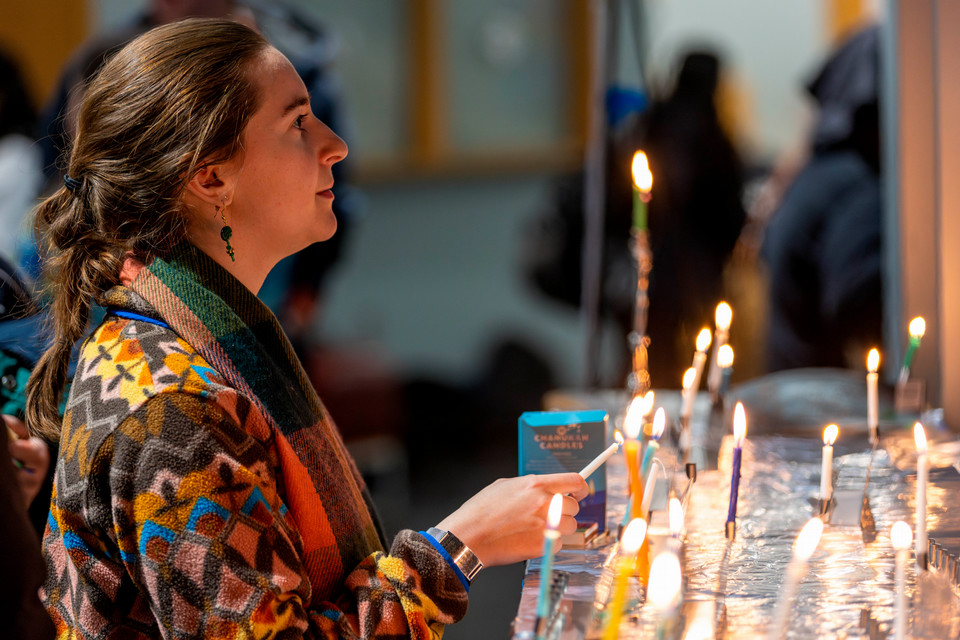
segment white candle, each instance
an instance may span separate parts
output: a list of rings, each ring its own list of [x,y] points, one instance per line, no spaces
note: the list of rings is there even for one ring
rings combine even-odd
[[[927,542],[926,519],[926,496],[928,469],[927,452],[927,442],[924,429],[921,423],[917,422],[914,427],[914,435],[917,452],[917,470],[915,524],[916,534],[915,555],[918,568],[925,571],[927,567]]]
[[[721,371],[721,382],[718,394],[721,395],[726,394],[729,388],[730,380],[732,373],[732,367],[734,360],[734,353],[732,347],[728,344],[723,344],[718,351],[718,365]]]
[[[645,479],[644,489],[639,511],[635,516],[645,519],[648,515],[651,502],[657,479],[656,468],[652,464],[650,470]]]
[[[880,355],[878,350],[875,348],[869,351],[867,362],[868,371],[867,376],[867,397],[868,407],[867,418],[870,441],[873,445],[877,442],[878,436],[878,371],[880,359]]]
[[[838,427],[834,424],[830,424],[824,429],[823,436],[822,465],[821,473],[820,496],[824,504],[830,501],[832,497],[832,477],[833,445],[838,435]]]
[[[808,560],[815,550],[819,542],[823,529],[823,523],[820,519],[815,517],[808,521],[798,535],[793,547],[794,553],[787,569],[786,579],[780,595],[768,633],[768,640],[781,640],[786,634],[789,613],[792,606],[797,586],[806,573]]]
[[[542,636],[542,630],[538,627],[544,627],[548,622],[551,611],[550,595],[552,583],[553,558],[556,550],[556,544],[560,537],[558,528],[562,514],[562,507],[563,495],[555,494],[552,498],[548,510],[547,525],[544,535],[543,557],[541,566],[540,583],[537,612],[538,620],[537,634]]]
[[[683,409],[681,413],[681,417],[687,419],[690,417],[695,398],[699,389],[703,371],[707,356],[706,350],[710,347],[712,339],[710,332],[708,328],[703,328],[698,335],[696,341],[696,350],[691,368],[694,372],[691,379],[688,384],[687,376],[690,370],[685,374],[683,379],[684,401]]]
[[[708,390],[714,398],[718,392],[721,380],[721,373],[717,357],[719,352],[719,348],[727,342],[729,335],[729,329],[732,319],[732,310],[728,303],[722,302],[718,304],[715,313],[715,318],[716,328],[714,338],[714,346],[713,355],[710,368],[708,375]]]
[[[685,372],[682,379],[682,396],[683,402],[681,412],[681,419],[685,425],[692,414],[692,410],[697,391],[694,386],[697,377],[697,373],[695,367],[690,367]]]
[[[615,432],[615,438],[616,442],[612,444],[587,465],[579,473],[585,480],[601,466],[607,461],[607,459],[617,452],[623,442],[623,439],[619,432]]]
[[[906,640],[906,620],[907,616],[905,588],[905,572],[908,551],[913,537],[909,525],[903,521],[898,521],[892,526],[890,536],[892,545],[895,550],[895,605],[894,636],[895,640]]]

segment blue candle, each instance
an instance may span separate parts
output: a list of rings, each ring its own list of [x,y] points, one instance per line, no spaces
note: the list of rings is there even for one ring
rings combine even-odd
[[[551,500],[548,511],[547,526],[544,536],[544,543],[537,608],[538,623],[537,636],[541,635],[540,627],[547,624],[551,614],[552,604],[550,596],[551,592],[553,561],[556,548],[556,544],[560,537],[558,528],[562,512],[562,494],[555,494]]]
[[[729,507],[726,525],[726,536],[731,539],[734,537],[739,487],[741,473],[742,445],[746,430],[746,419],[742,403],[738,402],[735,408],[734,417],[734,443]]]
[[[651,439],[645,450],[641,466],[640,473],[641,478],[646,478],[653,460],[654,454],[659,450],[659,440],[664,431],[665,425],[665,412],[663,407],[659,407],[655,414],[653,423]]]

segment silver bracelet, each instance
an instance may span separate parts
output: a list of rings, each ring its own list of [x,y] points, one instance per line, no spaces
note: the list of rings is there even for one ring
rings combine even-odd
[[[450,556],[455,564],[461,571],[470,584],[483,567],[482,563],[472,550],[453,534],[435,527],[431,527],[426,531]]]

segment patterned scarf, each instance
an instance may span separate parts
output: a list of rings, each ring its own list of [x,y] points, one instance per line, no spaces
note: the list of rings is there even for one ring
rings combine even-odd
[[[372,552],[383,550],[383,541],[366,488],[334,425],[310,383],[290,343],[272,312],[251,292],[213,260],[189,243],[182,243],[165,259],[156,258],[146,267],[129,258],[124,267],[124,279],[131,278],[131,288],[153,306],[162,319],[224,377],[228,383],[253,401],[275,434],[286,503],[293,515],[304,543],[303,561],[313,589],[312,603],[331,599],[349,572]]]

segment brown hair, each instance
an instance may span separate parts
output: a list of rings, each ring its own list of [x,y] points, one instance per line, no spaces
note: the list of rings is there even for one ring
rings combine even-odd
[[[58,406],[64,390],[71,348],[84,335],[92,303],[98,295],[118,283],[123,257],[128,251],[145,263],[184,238],[185,220],[181,195],[189,180],[202,165],[227,160],[241,150],[241,133],[260,102],[256,85],[248,78],[247,68],[269,45],[260,35],[243,25],[225,20],[191,19],[158,27],[133,40],[106,62],[89,84],[79,111],[76,131],[66,173],[81,183],[73,193],[64,186],[39,205],[36,214],[36,232],[46,248],[44,270],[50,298],[53,341],[36,366],[28,385],[27,424],[33,432],[55,439],[60,433]]]

